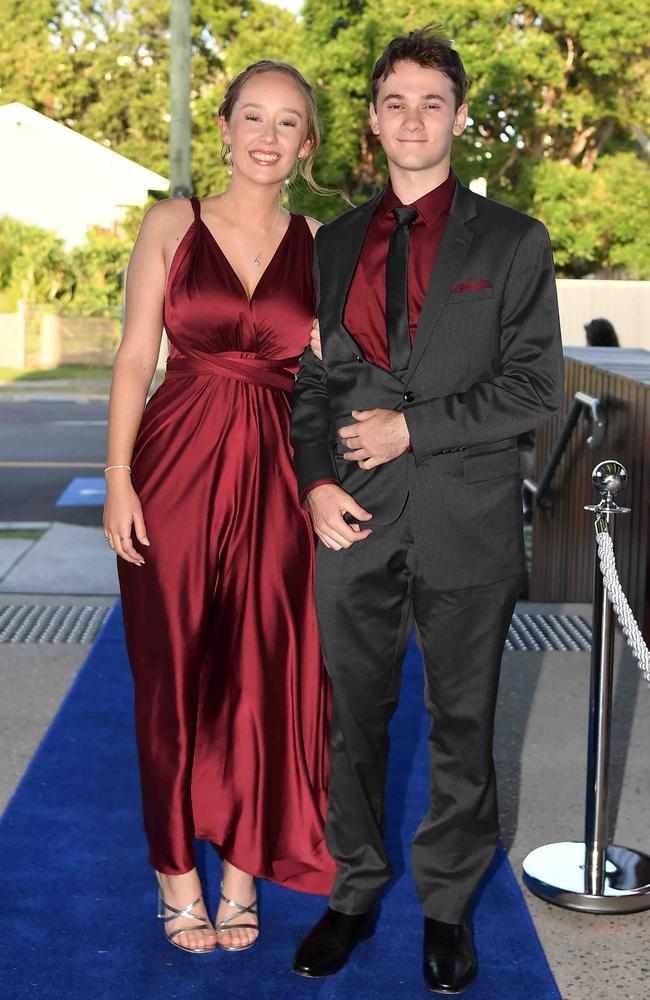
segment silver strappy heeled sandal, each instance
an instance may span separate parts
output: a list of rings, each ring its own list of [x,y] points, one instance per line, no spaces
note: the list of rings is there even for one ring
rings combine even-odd
[[[221,900],[237,911],[217,923],[215,917],[215,930],[217,934],[233,931],[237,929],[252,929],[258,932],[254,940],[248,944],[240,946],[227,946],[220,944],[220,947],[229,952],[238,952],[247,950],[253,946],[258,940],[260,931],[259,922],[255,924],[249,923],[245,923],[231,924],[231,921],[247,913],[258,917],[257,904],[256,898],[248,907],[226,897],[223,892],[223,881],[221,884]]]
[[[159,883],[158,888],[158,919],[162,920],[165,924],[180,917],[197,921],[198,927],[182,927],[170,932],[164,927],[165,935],[170,944],[186,952],[197,954],[203,954],[210,953],[216,950],[216,943],[210,947],[200,948],[190,948],[175,940],[179,935],[192,930],[214,930],[209,918],[194,913],[193,908],[204,899],[202,895],[181,909],[171,906],[164,898]],[[165,911],[171,911],[169,915]]]

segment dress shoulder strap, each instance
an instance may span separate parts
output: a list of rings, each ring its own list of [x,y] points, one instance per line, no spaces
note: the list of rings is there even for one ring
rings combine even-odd
[[[195,221],[199,221],[201,217],[200,203],[200,199],[196,197],[192,197],[190,200],[193,209]]]

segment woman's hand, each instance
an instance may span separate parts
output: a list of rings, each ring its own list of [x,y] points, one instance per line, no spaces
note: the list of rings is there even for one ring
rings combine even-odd
[[[125,561],[138,565],[144,565],[144,559],[134,546],[131,537],[133,527],[137,538],[143,545],[149,546],[142,509],[139,499],[132,485],[127,470],[115,470],[107,475],[107,493],[103,516],[104,532],[109,545]]]
[[[314,318],[312,325],[310,347],[315,356],[322,361],[322,355],[320,331],[318,318]]]

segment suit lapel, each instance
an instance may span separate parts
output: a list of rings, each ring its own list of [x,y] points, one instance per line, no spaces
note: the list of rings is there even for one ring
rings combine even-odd
[[[360,349],[344,325],[343,319],[346,301],[370,223],[376,208],[384,193],[383,190],[358,208],[349,221],[349,230],[347,236],[342,245],[336,245],[339,252],[339,260],[336,266],[337,282],[336,312],[338,321],[339,334],[352,346],[356,354],[362,353]]]
[[[406,384],[410,381],[425,351],[432,340],[436,326],[456,280],[474,236],[473,232],[466,224],[476,213],[474,197],[466,187],[458,181],[449,215],[435,260],[421,312],[409,365],[404,377]]]

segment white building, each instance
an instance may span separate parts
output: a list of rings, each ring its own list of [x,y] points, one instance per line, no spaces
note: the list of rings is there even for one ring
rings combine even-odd
[[[122,219],[127,207],[145,204],[149,191],[167,191],[170,187],[167,179],[90,139],[18,102],[0,106],[0,216],[9,215],[20,221],[54,231],[64,239],[67,248],[83,243],[88,229],[96,225],[109,229]]]

